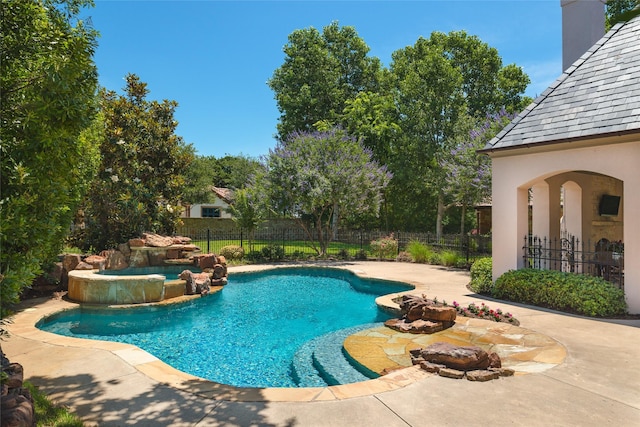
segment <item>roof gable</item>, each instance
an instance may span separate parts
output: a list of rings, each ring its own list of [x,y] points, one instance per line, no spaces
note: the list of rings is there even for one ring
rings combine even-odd
[[[617,24],[601,39],[569,68],[548,88],[483,148],[483,152],[541,144],[559,143],[579,139],[594,138],[616,134],[640,132],[640,15],[628,22]]]

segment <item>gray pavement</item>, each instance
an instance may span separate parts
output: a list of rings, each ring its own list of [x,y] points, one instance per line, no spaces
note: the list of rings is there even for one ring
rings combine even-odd
[[[11,361],[23,364],[26,377],[57,401],[81,416],[89,425],[110,426],[393,426],[444,426],[497,424],[515,426],[640,426],[640,320],[596,320],[482,298],[467,291],[468,273],[431,266],[388,262],[353,262],[340,265],[367,276],[404,281],[417,285],[417,292],[463,304],[485,302],[492,308],[499,307],[514,314],[524,327],[550,336],[566,348],[567,356],[563,363],[547,371],[481,383],[427,376],[396,390],[369,394],[356,393],[359,397],[326,400],[318,398],[311,402],[289,401],[251,401],[253,393],[238,393],[235,398],[202,392],[202,383],[194,380],[193,387],[174,387],[170,379],[162,381],[147,375],[129,358],[111,346],[66,339],[41,340],[42,333],[32,327],[41,312],[55,310],[62,301],[31,301],[9,327],[11,337],[0,344]],[[255,269],[256,267],[231,268],[230,273]]]

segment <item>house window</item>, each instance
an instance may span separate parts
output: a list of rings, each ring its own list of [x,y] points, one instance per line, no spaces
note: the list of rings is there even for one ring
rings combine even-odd
[[[201,217],[206,218],[218,218],[221,216],[220,212],[220,208],[214,207],[202,207],[201,216]]]

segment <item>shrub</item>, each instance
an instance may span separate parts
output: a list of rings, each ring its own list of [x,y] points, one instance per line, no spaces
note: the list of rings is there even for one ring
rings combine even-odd
[[[241,260],[244,256],[244,249],[237,245],[229,245],[221,248],[218,254],[224,256],[228,260]]]
[[[259,262],[264,261],[264,258],[261,251],[253,250],[248,252],[245,256],[247,260],[254,262]]]
[[[380,259],[392,258],[396,256],[398,252],[398,241],[394,237],[393,232],[389,236],[383,237],[379,239],[371,241],[371,244],[370,244],[372,252]]]
[[[359,249],[361,250],[357,251],[354,258],[357,260],[362,261],[366,261],[368,258],[367,252],[363,249]]]
[[[445,250],[447,251],[443,251],[440,255],[440,258],[442,265],[450,267],[454,267],[459,266],[461,259],[460,255],[456,252],[455,251]]]
[[[348,260],[350,259],[350,255],[347,249],[345,248],[343,248],[339,250],[336,257],[342,260]]]
[[[522,269],[505,273],[498,279],[493,287],[492,295],[498,298],[555,309],[563,311],[598,317],[621,315],[626,313],[626,305],[624,297],[624,292],[602,278],[548,270]]]
[[[270,245],[264,246],[261,250],[261,254],[264,260],[269,261],[278,261],[284,259],[284,250],[281,246],[277,245]]]
[[[490,294],[493,286],[492,271],[492,258],[488,257],[484,258],[481,258],[475,261],[470,269],[471,281],[469,286],[472,291],[483,294]]]
[[[292,253],[291,253],[289,257],[292,259],[297,260],[304,260],[310,258],[310,255],[302,251],[298,250],[297,250]]]
[[[433,252],[432,248],[416,240],[413,240],[408,243],[407,250],[415,262],[420,263],[428,263],[433,256]]]

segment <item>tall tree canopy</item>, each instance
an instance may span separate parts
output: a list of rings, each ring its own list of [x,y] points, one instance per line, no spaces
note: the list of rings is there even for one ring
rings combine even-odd
[[[313,131],[316,123],[322,121],[339,122],[347,100],[353,99],[362,91],[377,90],[377,75],[380,69],[380,61],[376,58],[368,57],[369,48],[352,26],[340,27],[336,21],[323,29],[322,33],[312,27],[295,31],[289,35],[288,42],[284,47],[285,59],[283,65],[276,69],[268,84],[273,91],[281,114],[278,125],[278,135],[280,140],[286,139],[289,133],[296,131]]]
[[[460,231],[464,235],[465,217],[467,209],[475,205],[489,200],[491,196],[491,161],[489,157],[476,153],[516,116],[503,110],[495,114],[490,114],[483,120],[474,119],[468,116],[459,121],[455,139],[449,151],[444,152],[440,160],[440,165],[445,173],[444,190],[453,204],[460,207],[461,212]]]
[[[226,155],[220,158],[212,156],[198,156],[196,155],[190,167],[185,172],[185,184],[183,190],[183,201],[192,204],[213,202],[215,198],[214,194],[211,190],[211,186],[234,189],[235,190],[246,188],[249,184],[251,179],[257,172],[261,166],[260,162],[253,158],[243,155]]]
[[[608,31],[612,26],[619,22],[627,21],[640,13],[640,0],[608,0],[606,4],[605,29]]]
[[[179,207],[185,172],[193,158],[193,148],[174,133],[178,123],[174,118],[174,111],[178,104],[174,101],[149,101],[145,98],[149,93],[146,83],[141,82],[138,76],[129,73],[126,78],[125,96],[119,95],[112,91],[101,91],[101,105],[105,123],[104,137],[100,145],[102,159],[97,177],[87,199],[85,212],[87,221],[88,239],[87,244],[98,250],[112,247],[144,232],[173,233],[180,213]]]
[[[21,289],[31,284],[45,262],[50,262],[61,249],[76,209],[93,174],[98,154],[95,150],[96,127],[90,129],[96,115],[97,72],[92,58],[96,44],[96,32],[77,18],[80,7],[93,5],[90,1],[17,0],[2,1],[0,81],[0,174],[2,181],[0,188],[0,314],[4,317],[8,311],[8,305],[16,301]]]
[[[286,141],[279,142],[274,150],[270,151],[266,164],[265,176],[255,180],[257,185],[262,187],[258,194],[262,194],[271,210],[293,218],[303,227],[311,240],[317,242],[316,250],[323,256],[333,235],[334,224],[339,223],[340,216],[355,214],[378,213],[382,200],[382,192],[391,177],[384,166],[380,166],[372,157],[371,152],[363,147],[360,141],[339,129],[334,128],[326,131],[293,133]]]
[[[512,113],[518,112],[532,100],[523,94],[529,82],[528,76],[515,64],[503,65],[497,50],[462,30],[449,33],[433,32],[429,38],[419,38],[414,45],[394,51],[389,68],[382,68],[378,59],[367,57],[368,48],[351,27],[341,28],[334,22],[321,33],[312,29],[293,31],[285,48],[285,61],[269,82],[282,113],[278,128],[281,141],[290,132],[339,125],[357,138],[361,138],[380,164],[388,165],[394,176],[386,192],[384,226],[391,228],[416,229],[434,229],[441,234],[447,208],[456,198],[446,192],[446,173],[441,166],[443,158],[450,152],[461,129],[459,121],[468,118],[479,120],[503,110]],[[379,227],[381,222],[369,221],[369,227]]]
[[[429,39],[420,38],[415,44],[393,53],[390,68],[394,98],[402,134],[394,143],[398,146],[389,165],[394,174],[390,193],[394,223],[407,225],[411,228],[435,228],[436,234],[442,234],[445,211],[456,199],[447,192],[446,172],[442,167],[443,158],[450,152],[461,129],[460,122],[468,117],[476,120],[504,109],[508,111],[518,111],[531,100],[521,95],[530,80],[520,68],[514,65],[503,66],[497,51],[476,37],[468,35],[463,31],[447,33],[434,32]],[[427,223],[432,218],[436,218],[435,223]]]

